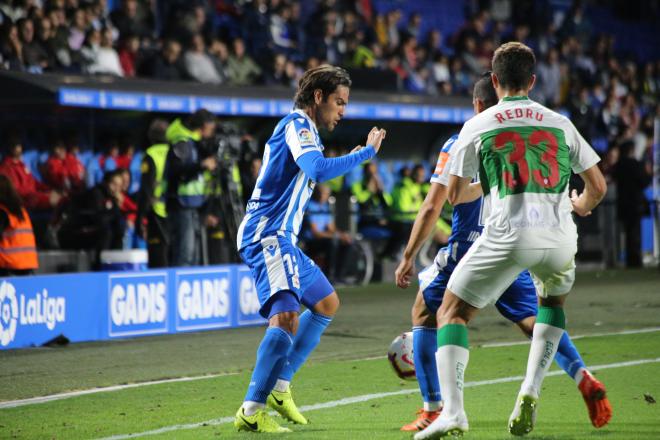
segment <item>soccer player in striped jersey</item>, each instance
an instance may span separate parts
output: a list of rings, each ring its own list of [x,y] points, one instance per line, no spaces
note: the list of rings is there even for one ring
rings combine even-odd
[[[440,415],[426,428],[415,435],[416,439],[438,438],[468,431],[468,422],[463,403],[464,373],[469,359],[467,323],[484,307],[498,298],[523,270],[528,269],[535,277],[540,304],[533,330],[526,374],[507,425],[512,435],[525,435],[533,430],[542,382],[556,353],[565,328],[564,302],[573,285],[575,274],[574,256],[577,250],[577,230],[571,213],[586,217],[600,203],[607,190],[606,182],[597,165],[599,157],[567,118],[529,99],[527,94],[534,84],[535,55],[530,48],[519,42],[508,42],[494,52],[492,63],[492,81],[500,102],[465,122],[455,144],[447,191],[448,200],[454,205],[470,194],[472,178],[479,172],[484,198],[484,230],[458,264],[451,276],[437,315],[438,335],[437,365],[444,406]],[[585,183],[584,191],[579,196],[575,190],[569,198],[568,183],[572,169]]]
[[[471,201],[455,205],[453,213],[452,230],[447,247],[440,250],[433,263],[419,274],[420,289],[412,309],[414,357],[415,370],[423,400],[423,407],[414,421],[402,427],[403,431],[421,431],[429,425],[440,415],[442,400],[436,366],[435,353],[437,349],[436,330],[436,315],[449,279],[456,266],[475,240],[480,236],[483,228],[480,218],[482,208],[481,187],[476,178],[466,199]],[[417,253],[429,235],[447,197],[447,187],[454,145],[458,135],[454,135],[448,139],[441,150],[431,182],[431,188],[416,220],[403,258],[396,271],[395,277],[398,287],[405,288],[409,287]],[[555,360],[577,384],[587,404],[592,424],[598,428],[605,425],[611,419],[611,407],[605,395],[605,387],[589,372],[567,333],[564,333],[560,341]],[[525,269],[494,304],[504,317],[517,324],[524,333],[531,337],[537,311],[537,292],[529,272]],[[488,71],[474,86],[473,103],[475,113],[479,113],[497,104],[498,100]]]
[[[257,352],[256,362],[244,401],[236,415],[234,425],[240,430],[259,432],[289,432],[288,428],[280,426],[265,410],[266,404],[294,423],[307,424],[307,419],[300,413],[293,400],[289,385],[293,376],[319,342],[322,333],[330,323],[339,306],[337,293],[317,265],[296,246],[304,213],[316,183],[333,179],[376,155],[386,134],[385,130],[374,127],[367,136],[366,147],[358,146],[345,156],[325,159],[317,126],[332,131],[342,118],[349,98],[350,79],[345,69],[324,65],[307,71],[300,79],[293,111],[279,121],[265,146],[262,167],[238,232],[237,242],[241,258],[250,268],[255,281],[261,306],[260,314],[269,320],[269,325]],[[308,308],[298,317],[301,303]]]

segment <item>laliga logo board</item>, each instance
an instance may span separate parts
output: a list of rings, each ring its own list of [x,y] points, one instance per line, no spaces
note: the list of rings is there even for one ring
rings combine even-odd
[[[148,274],[112,274],[108,276],[109,290],[109,336],[114,337],[142,335],[163,333],[167,333],[167,273],[152,272]]]
[[[176,302],[177,306],[176,323],[176,330],[196,330],[229,327],[231,323],[230,305],[231,273],[229,268],[207,270],[180,270],[176,272]]]
[[[245,267],[240,267],[237,272],[239,292],[238,323],[240,325],[260,324],[267,322],[258,312],[260,308],[260,305],[254,280],[249,269]]]
[[[45,326],[48,331],[54,330],[57,324],[65,322],[66,318],[66,301],[64,297],[50,296],[45,288],[31,297],[24,294],[18,294],[14,285],[6,280],[0,284],[0,346],[5,347],[15,340],[19,327],[34,326]]]

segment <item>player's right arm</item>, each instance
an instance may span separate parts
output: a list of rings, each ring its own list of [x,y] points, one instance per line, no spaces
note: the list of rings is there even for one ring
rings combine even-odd
[[[293,153],[296,150],[295,145],[298,141],[301,146],[299,155],[293,154],[297,164],[305,173],[310,178],[316,182],[324,182],[344,174],[359,164],[374,157],[379,150],[382,142],[386,134],[386,130],[373,127],[368,136],[367,141],[367,146],[363,148],[356,148],[350,153],[344,156],[333,158],[325,158],[321,152],[319,147],[314,144],[306,144],[306,138],[301,139],[300,130],[295,138],[287,132],[287,143]]]
[[[449,166],[451,159],[450,151],[457,137],[453,135],[444,145],[438,157],[435,170],[431,179],[431,187],[417,215],[406,247],[403,254],[403,258],[395,272],[395,281],[398,287],[407,288],[411,283],[411,279],[414,274],[414,262],[421,247],[428,238],[435,226],[443,206],[447,199],[447,186]]]
[[[470,127],[470,121],[466,121],[452,149],[452,156],[451,167],[449,171],[448,188],[447,196],[450,203],[454,205],[468,201],[470,197],[474,195],[474,190],[471,183],[479,168],[479,160],[477,156]]]
[[[426,241],[433,230],[447,197],[447,187],[442,184],[433,182],[427,195],[415,220],[408,243],[404,251],[403,258],[395,272],[395,278],[397,286],[401,288],[406,288],[410,285],[413,274],[414,261],[423,243]]]

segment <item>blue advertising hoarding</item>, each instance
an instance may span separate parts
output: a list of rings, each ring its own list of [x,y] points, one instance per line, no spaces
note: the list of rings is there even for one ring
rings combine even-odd
[[[58,92],[58,104],[66,106],[116,110],[153,111],[158,112],[191,113],[200,108],[206,108],[210,111],[220,115],[278,117],[288,114],[293,106],[291,100],[285,99],[200,96],[154,94],[142,92],[117,92],[94,89],[61,87]],[[462,124],[473,115],[473,108],[432,105],[351,101],[346,112],[346,119],[386,120],[449,123]]]
[[[266,324],[265,320],[258,314],[259,304],[250,271],[245,266],[227,265],[199,268],[187,268],[133,272],[111,272],[0,278],[0,349],[6,349],[39,346],[61,335],[73,342],[90,341],[256,325]]]

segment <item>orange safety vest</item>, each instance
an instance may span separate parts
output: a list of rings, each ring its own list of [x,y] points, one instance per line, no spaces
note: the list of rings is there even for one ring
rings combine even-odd
[[[17,217],[7,210],[6,207],[0,204],[0,208],[8,215],[9,221],[9,225],[2,234],[0,238],[0,268],[21,270],[38,268],[38,263],[35,239],[31,221],[26,210],[22,207],[23,218],[22,220]]]

